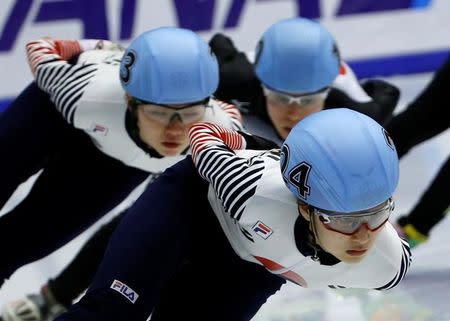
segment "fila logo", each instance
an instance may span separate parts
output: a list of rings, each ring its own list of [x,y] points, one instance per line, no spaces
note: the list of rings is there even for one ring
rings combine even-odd
[[[137,293],[125,284],[115,279],[110,287],[110,288],[118,292],[125,297],[134,304],[137,300],[139,296]]]
[[[260,236],[264,239],[266,239],[271,235],[273,234],[273,230],[262,222],[260,221],[258,221],[252,228],[254,232]]]

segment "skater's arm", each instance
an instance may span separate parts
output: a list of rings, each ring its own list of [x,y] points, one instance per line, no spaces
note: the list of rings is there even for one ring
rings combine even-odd
[[[49,94],[52,101],[65,118],[71,123],[73,122],[73,116],[79,101],[83,94],[84,90],[96,73],[98,66],[97,64],[69,64],[68,60],[78,55],[85,50],[94,49],[98,40],[87,40],[83,41],[71,40],[57,40],[49,38],[43,38],[28,43],[26,47],[29,64],[34,75],[37,84],[41,89]]]
[[[239,220],[248,202],[254,194],[259,180],[262,176],[265,167],[265,163],[263,159],[258,157],[246,158],[240,157],[232,150],[245,149],[247,144],[244,136],[235,131],[228,130],[211,123],[199,123],[192,126],[190,130],[190,142],[194,161],[200,175],[210,183],[221,200],[225,210],[234,218]]]

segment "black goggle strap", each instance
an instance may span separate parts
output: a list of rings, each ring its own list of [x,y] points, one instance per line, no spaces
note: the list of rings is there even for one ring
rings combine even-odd
[[[308,223],[309,227],[308,232],[309,234],[307,240],[308,238],[308,243],[313,250],[314,250],[314,254],[311,258],[315,261],[319,261],[319,257],[318,255],[320,247],[318,244],[316,234],[317,236],[317,230],[315,225],[313,221],[313,217],[312,216],[314,212],[314,207],[306,203],[301,200],[297,200],[297,206],[299,215],[302,216],[300,212],[300,205],[307,205],[310,216],[310,219]]]

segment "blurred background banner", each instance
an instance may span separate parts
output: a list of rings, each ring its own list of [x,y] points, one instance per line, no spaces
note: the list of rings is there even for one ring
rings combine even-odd
[[[385,76],[434,71],[443,61],[450,51],[450,0],[444,0],[167,0],[0,0],[0,65],[1,75],[0,98],[0,110],[32,80],[25,56],[25,45],[27,41],[45,36],[67,39],[95,38],[108,39],[125,45],[134,37],[145,30],[161,26],[177,26],[192,29],[208,40],[215,32],[224,32],[231,36],[240,50],[252,51],[263,31],[279,19],[298,16],[316,19],[325,25],[336,37],[343,58],[351,64],[359,78]]]

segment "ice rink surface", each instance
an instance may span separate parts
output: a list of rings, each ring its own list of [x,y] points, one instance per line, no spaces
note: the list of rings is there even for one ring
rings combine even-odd
[[[339,321],[343,320],[398,321],[423,321],[434,320],[439,321],[450,320],[450,219],[448,215],[439,225],[434,228],[428,242],[413,249],[413,263],[408,275],[398,287],[386,292],[374,292],[359,290],[320,290],[305,289],[291,284],[285,285],[278,294],[270,298],[254,318],[253,321]],[[450,130],[412,149],[401,161],[400,183],[395,194],[396,207],[392,219],[410,210],[428,185],[442,163],[450,152]],[[0,305],[31,292],[36,292],[47,279],[57,274],[72,258],[83,243],[99,226],[118,212],[120,208],[110,213],[80,236],[53,254],[39,261],[21,268],[8,280],[0,292]],[[400,111],[419,93],[430,78],[430,73],[411,76],[394,77],[387,79],[401,88],[402,94],[396,112]],[[32,181],[28,181],[18,190],[6,206],[13,206],[25,194]],[[430,106],[430,108],[449,108],[445,106]]]

